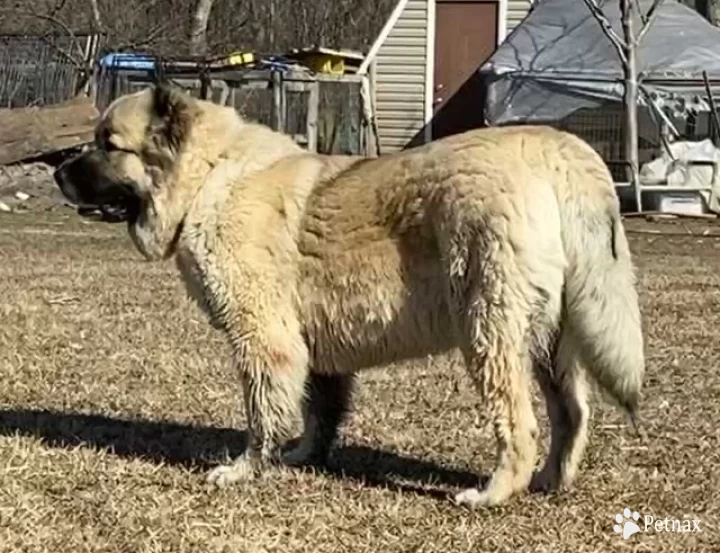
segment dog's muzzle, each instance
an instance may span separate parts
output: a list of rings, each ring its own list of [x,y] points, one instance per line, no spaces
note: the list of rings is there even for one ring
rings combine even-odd
[[[79,211],[100,209],[106,220],[121,221],[127,220],[132,221],[136,220],[139,215],[141,204],[131,185],[109,178],[102,159],[103,153],[97,152],[85,152],[61,164],[53,173],[53,178],[63,194],[67,199],[78,207]]]

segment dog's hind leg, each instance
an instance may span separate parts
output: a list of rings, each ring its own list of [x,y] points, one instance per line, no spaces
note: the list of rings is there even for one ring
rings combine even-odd
[[[480,240],[472,240],[474,247],[458,249],[468,252],[466,259],[453,266],[466,269],[458,275],[451,274],[451,307],[458,316],[461,348],[471,377],[477,386],[490,413],[497,442],[496,466],[484,490],[472,488],[459,493],[455,498],[457,503],[473,508],[500,504],[529,485],[537,455],[537,423],[532,409],[530,389],[531,370],[529,336],[531,302],[526,278],[517,266],[513,248],[500,237],[491,238],[481,233],[476,233]]]
[[[304,406],[303,414],[305,423],[304,434],[299,444],[283,456],[283,461],[290,465],[321,464],[325,462],[338,433],[339,428],[350,408],[350,404],[355,374],[324,374],[310,373],[307,384],[307,396]]]
[[[585,374],[579,362],[570,333],[566,330],[561,335],[555,352],[550,361],[536,365],[536,374],[545,398],[551,426],[551,440],[549,453],[542,470],[534,475],[530,486],[533,491],[551,491],[562,487],[566,488],[571,485],[577,473],[587,442],[587,429],[589,417],[588,395],[589,391]]]
[[[289,356],[247,343],[242,343],[235,351],[236,365],[241,374],[249,435],[249,443],[246,451],[231,464],[217,467],[210,472],[207,478],[210,483],[221,487],[240,481],[252,479],[269,464],[280,461],[280,448],[291,436],[295,426],[299,419],[307,371],[307,364],[292,360]]]
[[[486,358],[484,363],[480,361],[481,357],[475,356],[468,358],[468,365],[482,392],[483,401],[489,409],[497,442],[495,469],[483,490],[471,488],[458,493],[455,498],[456,503],[473,508],[483,506],[493,506],[502,503],[515,493],[525,490],[529,486],[536,457],[537,423],[532,409],[528,376],[529,368],[525,358],[517,352],[512,351],[514,346],[502,345],[491,354],[495,359]]]

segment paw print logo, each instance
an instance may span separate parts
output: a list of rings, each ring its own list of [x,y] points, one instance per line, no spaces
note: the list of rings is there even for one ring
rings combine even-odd
[[[616,514],[615,519],[616,523],[613,527],[614,532],[618,534],[622,534],[623,539],[626,540],[631,536],[640,531],[640,527],[637,523],[640,517],[639,513],[637,511],[631,512],[629,508],[625,508],[622,514]]]

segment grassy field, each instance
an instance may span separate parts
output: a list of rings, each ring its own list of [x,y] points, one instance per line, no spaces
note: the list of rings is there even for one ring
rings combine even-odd
[[[364,373],[355,402],[356,406],[327,472],[280,470],[249,486],[216,491],[204,484],[204,471],[242,449],[244,424],[238,381],[229,366],[227,345],[184,294],[173,264],[145,264],[132,247],[123,225],[91,224],[72,215],[0,215],[0,552],[306,552],[506,552],[720,551],[720,236],[718,224],[656,224],[627,222],[641,278],[641,296],[647,336],[648,376],[641,416],[646,441],[637,440],[621,414],[599,396],[594,397],[590,444],[576,486],[567,494],[519,496],[502,508],[470,512],[451,505],[448,495],[490,471],[495,443],[484,412],[455,355]],[[613,531],[614,517],[626,507],[657,518],[700,519],[702,533],[642,532],[625,541]],[[546,416],[536,394],[544,448],[547,444]]]

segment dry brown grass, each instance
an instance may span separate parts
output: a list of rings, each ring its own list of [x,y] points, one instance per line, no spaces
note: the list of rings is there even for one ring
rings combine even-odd
[[[141,262],[122,227],[82,222],[74,216],[4,215],[0,223],[0,552],[215,552],[558,551],[589,552],[629,550],[663,552],[720,551],[720,435],[720,238],[645,234],[631,236],[641,273],[642,299],[647,331],[649,372],[642,415],[647,444],[637,441],[620,413],[600,398],[594,400],[591,441],[577,485],[568,494],[521,496],[500,509],[470,512],[454,507],[445,496],[490,470],[494,445],[483,410],[454,356],[364,373],[355,408],[329,470],[321,474],[282,470],[246,487],[213,492],[202,480],[208,466],[242,449],[244,424],[236,379],[229,367],[227,346],[185,296],[172,264],[154,265]],[[612,532],[613,516],[626,506],[660,517],[701,518],[703,534],[645,533],[624,542]],[[683,225],[667,225],[672,232],[686,233]],[[546,414],[538,402],[538,415],[543,426]],[[630,222],[628,227],[660,227]]]

